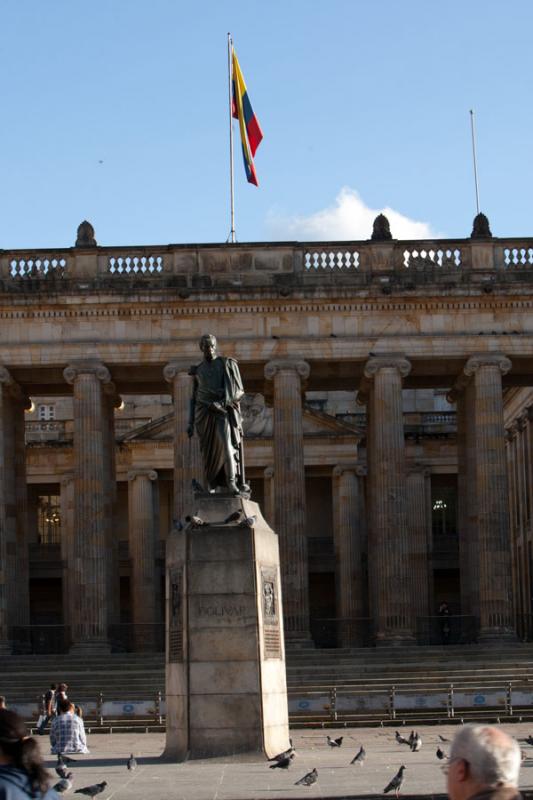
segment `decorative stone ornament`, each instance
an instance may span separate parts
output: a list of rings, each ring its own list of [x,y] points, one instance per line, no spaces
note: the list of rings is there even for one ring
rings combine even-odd
[[[492,234],[488,218],[486,215],[480,212],[475,216],[473,223],[473,227],[470,239],[478,239],[491,238]]]
[[[78,226],[77,233],[77,238],[75,244],[76,247],[83,248],[91,248],[97,246],[94,229],[90,222],[85,220]]]
[[[373,225],[373,230],[371,238],[372,241],[388,241],[393,239],[390,229],[390,224],[388,218],[383,214],[379,214],[375,219]]]

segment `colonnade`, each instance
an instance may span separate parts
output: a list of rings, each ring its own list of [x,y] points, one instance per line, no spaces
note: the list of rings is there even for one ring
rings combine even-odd
[[[428,469],[422,464],[406,464],[402,403],[403,382],[412,366],[402,354],[382,354],[368,359],[357,399],[367,407],[367,470],[355,461],[337,465],[332,473],[335,550],[337,561],[337,608],[339,617],[354,618],[370,613],[378,645],[414,643],[416,617],[429,613],[431,590],[430,560],[431,518]],[[116,497],[114,409],[119,400],[106,365],[85,361],[66,366],[64,380],[74,388],[74,471],[62,480],[62,510],[67,534],[62,541],[66,619],[71,628],[74,650],[109,650],[108,626],[118,622],[118,544],[113,520]],[[510,360],[503,356],[482,355],[469,358],[452,391],[458,414],[459,520],[463,610],[480,617],[482,639],[513,637],[507,472],[503,420],[502,376],[511,368]],[[280,538],[286,638],[296,646],[310,642],[302,397],[311,367],[303,360],[286,358],[268,361],[263,372],[273,398],[274,414],[273,464],[264,471],[265,510]],[[28,599],[22,587],[28,573],[24,457],[24,409],[27,399],[6,368],[0,368],[0,651],[8,647],[8,625],[29,623]],[[132,561],[133,622],[146,627],[158,621],[155,555],[158,535],[156,471],[135,469],[128,475],[130,556]],[[163,369],[174,400],[174,517],[179,520],[192,503],[191,480],[201,472],[197,441],[186,436],[191,388],[188,363],[174,360]],[[368,548],[368,599],[363,590],[362,557],[366,541]]]

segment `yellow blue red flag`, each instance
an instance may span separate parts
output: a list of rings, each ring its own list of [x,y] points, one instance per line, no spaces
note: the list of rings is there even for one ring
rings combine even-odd
[[[248,182],[258,186],[258,182],[253,159],[257,149],[263,137],[263,134],[256,116],[253,111],[246,86],[234,48],[232,48],[232,115],[239,123],[244,164]]]

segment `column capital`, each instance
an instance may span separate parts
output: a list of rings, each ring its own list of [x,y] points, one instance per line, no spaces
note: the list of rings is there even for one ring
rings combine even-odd
[[[456,403],[459,396],[465,389],[468,384],[471,377],[483,366],[493,366],[498,367],[502,375],[506,374],[511,369],[512,363],[508,357],[500,353],[483,353],[470,356],[465,365],[462,372],[458,377],[454,385],[447,395],[448,402],[452,403]]]
[[[90,374],[95,375],[102,384],[111,384],[111,376],[109,370],[103,363],[96,361],[80,361],[71,363],[63,370],[63,377],[68,384],[73,384],[78,376],[84,374]]]
[[[463,372],[466,377],[471,377],[477,372],[479,368],[486,366],[498,367],[502,375],[508,374],[512,366],[511,360],[503,354],[499,353],[492,354],[488,353],[484,354],[474,355],[470,357],[463,368]]]
[[[374,378],[377,373],[383,369],[396,369],[402,378],[406,377],[411,372],[411,364],[403,354],[397,353],[392,353],[388,354],[382,354],[370,357],[366,363],[364,369],[364,374],[365,378],[370,379]]]
[[[296,372],[302,380],[306,380],[309,376],[310,372],[310,365],[304,360],[285,358],[287,359],[274,359],[268,362],[264,368],[264,375],[267,380],[273,380],[276,375],[280,372]]]
[[[133,481],[139,477],[144,477],[151,481],[154,481],[158,479],[158,474],[155,470],[147,469],[143,469],[142,468],[129,470],[127,474],[127,478],[129,482]]]
[[[67,487],[74,481],[75,477],[73,473],[65,473],[61,476],[60,480],[60,484],[61,488],[65,488]]]
[[[356,472],[359,468],[356,464],[353,463],[349,464],[339,464],[334,467],[332,471],[332,477],[341,477],[345,473],[352,473],[355,475],[359,474]]]
[[[399,353],[385,353],[377,355],[372,355],[366,363],[364,367],[363,375],[356,399],[356,403],[361,406],[367,405],[372,381],[380,370],[385,369],[393,369],[397,371],[401,378],[407,377],[411,370],[411,364],[403,354]]]
[[[0,366],[0,382],[5,388],[5,390],[11,399],[22,402],[24,405],[24,410],[29,410],[31,407],[31,400],[25,393],[20,385],[16,382],[7,368],[3,366]]]
[[[166,381],[170,383],[174,380],[174,378],[181,374],[188,376],[191,376],[191,370],[194,365],[191,361],[177,359],[167,363],[163,369],[163,374]]]

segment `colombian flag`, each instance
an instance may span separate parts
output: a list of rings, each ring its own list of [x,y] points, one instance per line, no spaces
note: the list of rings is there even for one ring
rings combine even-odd
[[[235,51],[232,47],[232,116],[239,121],[243,157],[247,180],[258,187],[258,182],[253,159],[263,136],[258,120],[253,111],[248,95],[246,86]]]

